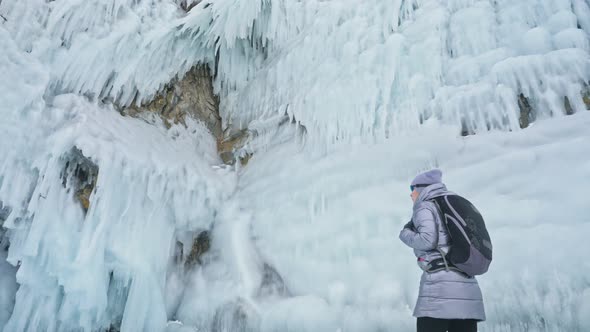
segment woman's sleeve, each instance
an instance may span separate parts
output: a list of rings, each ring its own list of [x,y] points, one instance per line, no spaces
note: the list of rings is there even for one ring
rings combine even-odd
[[[413,217],[414,229],[406,228],[402,229],[399,236],[400,240],[411,248],[424,251],[436,249],[438,242],[438,229],[435,217],[429,209],[423,208],[415,212]]]

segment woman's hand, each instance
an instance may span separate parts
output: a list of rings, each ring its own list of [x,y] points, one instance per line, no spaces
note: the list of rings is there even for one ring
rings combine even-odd
[[[403,228],[406,229],[414,230],[414,225],[412,220],[411,220],[406,224],[405,224]]]

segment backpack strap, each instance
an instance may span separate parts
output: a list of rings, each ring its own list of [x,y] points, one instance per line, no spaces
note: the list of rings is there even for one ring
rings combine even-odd
[[[424,271],[428,273],[433,273],[445,270],[446,271],[453,271],[458,273],[468,278],[473,278],[456,267],[446,260],[443,255],[443,258],[438,258],[431,261],[425,266]]]
[[[446,255],[439,246],[437,249],[437,251],[441,254],[441,258],[444,264],[445,270],[448,271],[449,271],[450,267],[448,261],[447,263]]]
[[[450,238],[450,235],[446,223],[444,219],[444,214],[443,214],[439,204],[436,199],[436,197],[433,198],[429,200],[429,201],[433,203],[436,209],[439,216],[440,221],[442,225],[441,226],[446,228]],[[437,247],[436,249],[441,255],[441,259],[444,265],[442,267],[447,271],[451,270],[452,267],[455,270],[459,270],[455,267],[451,265],[451,263],[447,261],[446,254],[437,243]],[[439,266],[435,272],[440,271],[441,269],[442,268]],[[440,259],[436,259],[431,262],[431,263],[439,260]],[[444,197],[442,196],[436,196],[439,197]]]

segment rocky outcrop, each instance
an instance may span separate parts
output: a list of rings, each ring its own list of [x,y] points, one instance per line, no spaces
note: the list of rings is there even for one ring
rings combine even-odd
[[[183,240],[177,238],[176,241],[173,261],[177,267],[182,267],[187,271],[197,266],[204,265],[203,256],[210,251],[212,238],[209,230],[198,231],[192,234],[198,234],[196,235],[185,234],[182,236]],[[190,243],[190,247],[185,248],[186,242]]]
[[[98,166],[88,158],[84,156],[81,150],[74,146],[71,151],[64,157],[66,161],[61,176],[63,187],[74,191],[74,196],[80,204],[85,213],[87,212],[90,206],[90,201],[91,195],[94,190],[98,176],[99,170]]]
[[[583,85],[583,88],[581,92],[582,98],[587,110],[590,110],[590,85],[587,83]]]
[[[229,130],[224,136],[222,129],[222,120],[219,114],[219,98],[215,94],[213,88],[213,78],[207,65],[199,65],[194,67],[180,79],[176,79],[169,83],[149,102],[140,106],[130,106],[121,110],[122,115],[138,117],[144,114],[154,114],[160,117],[168,128],[174,124],[186,124],[186,118],[190,117],[202,122],[216,139],[219,156],[225,164],[232,165],[238,159],[244,166],[248,161],[251,155],[241,150],[248,140],[252,138],[251,131],[244,129],[230,134]],[[185,6],[194,6],[197,2],[189,3],[183,2]]]
[[[238,159],[242,165],[246,165],[251,157],[250,153],[245,152],[242,150],[248,141],[254,137],[253,133],[247,129],[243,129],[224,139],[218,140],[218,149],[219,155],[222,160],[225,164],[233,165]]]
[[[201,231],[198,235],[193,241],[190,252],[187,257],[185,263],[185,268],[191,268],[197,264],[201,265],[203,263],[201,257],[206,253],[207,253],[211,246],[211,240],[209,231]]]
[[[522,93],[518,94],[518,105],[520,110],[520,114],[519,119],[520,128],[525,128],[529,126],[534,120],[534,114],[533,109],[528,98]]]
[[[166,126],[170,127],[173,124],[184,124],[187,116],[202,121],[214,136],[219,139],[222,135],[221,124],[221,119],[219,115],[219,98],[214,94],[213,90],[212,77],[208,66],[204,65],[199,65],[192,68],[183,78],[174,80],[165,86],[162,91],[155,96],[149,103],[139,106],[133,105],[122,110],[123,115],[136,116],[144,112],[149,112],[160,116],[163,120]]]
[[[209,68],[205,65],[199,65],[194,67],[181,78],[170,82],[149,102],[140,106],[130,106],[121,110],[121,114],[138,117],[144,114],[155,114],[163,120],[165,125],[169,127],[173,124],[186,124],[186,118],[190,117],[203,122],[216,139],[219,156],[225,164],[232,165],[239,161],[241,165],[246,165],[253,153],[245,148],[247,144],[258,136],[260,128],[248,128],[235,131],[230,130],[222,131],[222,120],[219,114],[219,98],[214,94],[212,78]],[[286,115],[278,117],[279,121],[275,122],[271,121],[269,125],[275,129],[288,124],[294,124],[295,120]],[[302,131],[306,130],[303,126],[299,125]]]

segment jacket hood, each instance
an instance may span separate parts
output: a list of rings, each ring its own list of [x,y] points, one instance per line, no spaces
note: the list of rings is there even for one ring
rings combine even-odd
[[[414,205],[414,210],[423,202],[439,196],[448,195],[453,193],[447,190],[446,186],[442,183],[436,183],[424,188],[423,188]]]

